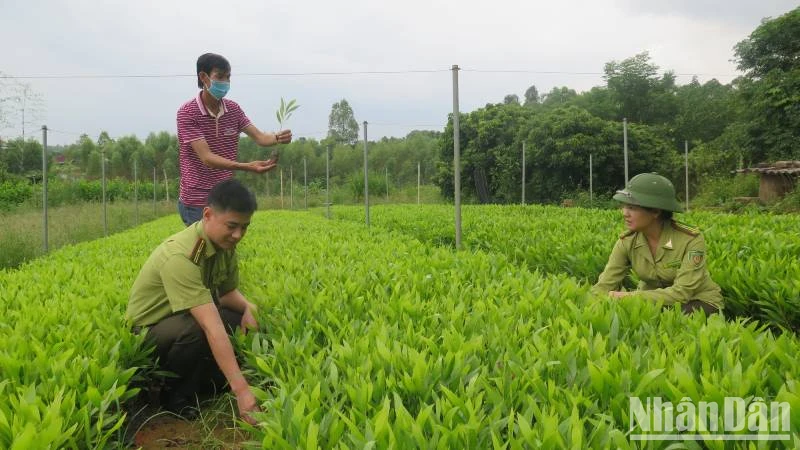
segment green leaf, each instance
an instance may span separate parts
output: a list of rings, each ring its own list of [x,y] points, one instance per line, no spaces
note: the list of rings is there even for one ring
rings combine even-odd
[[[662,369],[655,369],[645,374],[640,380],[634,392],[634,396],[640,396],[651,383],[652,383],[660,376],[664,373],[665,369],[661,368]]]
[[[37,436],[37,432],[36,428],[33,423],[28,422],[25,426],[22,432],[14,438],[12,446],[11,445],[10,450],[27,450],[32,448],[36,448],[35,444]]]
[[[306,450],[317,450],[318,446],[318,439],[319,425],[312,420],[308,427],[308,430],[306,440]]]

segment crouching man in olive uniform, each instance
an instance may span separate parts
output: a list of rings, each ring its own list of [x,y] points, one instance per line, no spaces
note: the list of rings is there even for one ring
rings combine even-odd
[[[217,184],[210,192],[207,206],[203,209],[202,219],[168,238],[155,249],[142,268],[132,287],[126,316],[132,325],[134,333],[146,333],[146,341],[154,346],[159,368],[175,373],[177,378],[168,378],[165,391],[165,407],[186,417],[195,415],[196,394],[211,393],[223,386],[226,381],[235,395],[240,415],[247,421],[253,421],[247,413],[257,410],[256,401],[238,365],[229,337],[237,327],[256,328],[255,305],[247,301],[238,289],[239,275],[235,248],[246,232],[256,205],[255,196],[238,181],[231,179]]]

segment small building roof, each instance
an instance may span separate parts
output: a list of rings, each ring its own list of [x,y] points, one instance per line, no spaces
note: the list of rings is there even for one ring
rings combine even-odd
[[[796,175],[800,175],[800,161],[779,161],[772,164],[764,163],[759,164],[755,167],[740,169],[730,172],[733,173],[755,173],[775,175],[783,174],[792,176]]]

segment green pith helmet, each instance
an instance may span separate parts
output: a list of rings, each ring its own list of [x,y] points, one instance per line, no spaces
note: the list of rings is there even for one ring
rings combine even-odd
[[[625,189],[617,191],[613,198],[618,201],[629,204],[675,212],[682,212],[683,209],[676,199],[675,189],[672,183],[666,178],[655,173],[642,173],[630,179]]]

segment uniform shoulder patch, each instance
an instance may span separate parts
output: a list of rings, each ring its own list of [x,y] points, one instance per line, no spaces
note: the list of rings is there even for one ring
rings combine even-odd
[[[696,227],[692,226],[673,220],[671,223],[672,227],[676,230],[684,233],[694,237],[700,235],[700,230]]]
[[[632,230],[629,230],[624,232],[619,235],[619,239],[624,239],[627,237],[631,236],[636,233],[636,232]]]
[[[194,264],[199,265],[200,260],[204,253],[205,245],[206,245],[205,241],[202,237],[198,237],[198,238],[192,250],[188,256],[189,258]]]
[[[688,258],[691,264],[693,264],[696,268],[701,266],[704,260],[705,251],[693,250],[688,253]]]

